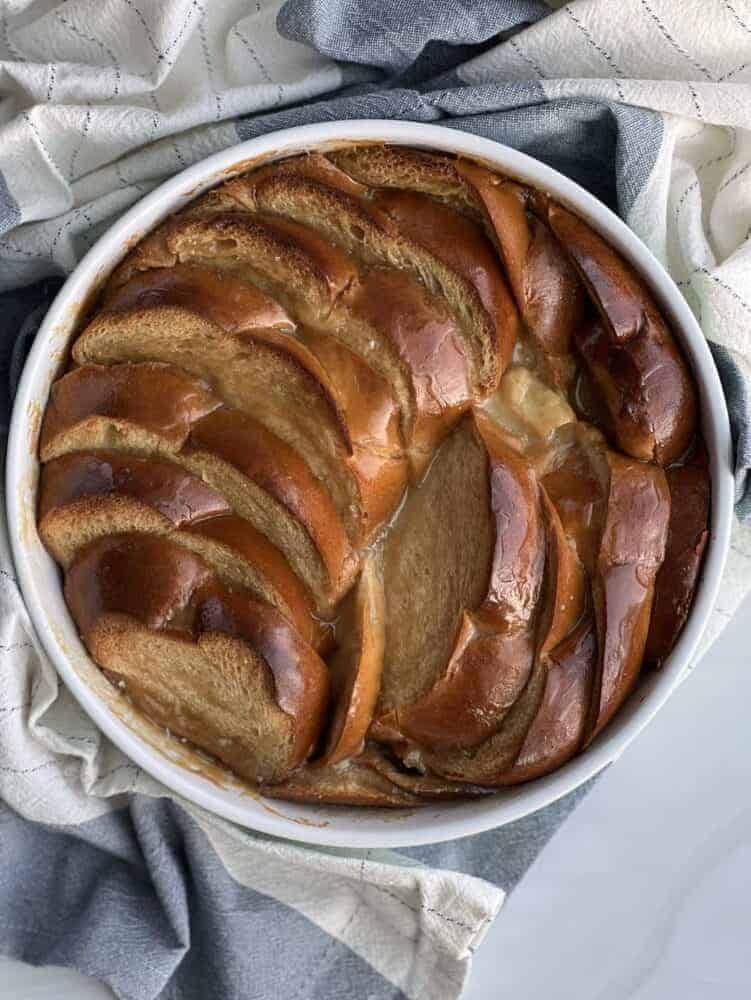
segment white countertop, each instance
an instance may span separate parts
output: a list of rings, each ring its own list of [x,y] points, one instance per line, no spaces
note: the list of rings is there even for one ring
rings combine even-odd
[[[749,597],[699,669],[682,686],[640,738],[609,771],[559,831],[507,903],[478,952],[465,1000],[747,1000],[751,994],[751,745],[751,601]],[[0,959],[0,1000],[111,1000],[110,992],[68,970],[38,969]]]

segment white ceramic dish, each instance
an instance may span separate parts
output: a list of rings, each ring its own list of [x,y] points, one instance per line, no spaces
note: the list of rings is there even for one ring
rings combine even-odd
[[[48,313],[29,355],[15,402],[7,456],[7,504],[10,538],[20,586],[42,645],[75,698],[110,739],[147,772],[184,797],[239,824],[277,836],[330,846],[371,847],[406,846],[457,838],[509,823],[570,792],[619,756],[663,704],[691,660],[715,600],[729,543],[733,502],[732,455],[728,415],[720,382],[704,337],[682,295],[656,259],[618,217],[573,182],[535,160],[492,141],[447,128],[403,122],[363,121],[304,126],[255,139],[210,157],[173,178],[135,205],[95,244],[65,284]],[[418,810],[389,811],[267,802],[182,752],[166,735],[137,716],[111,689],[84,650],[63,598],[59,570],[42,546],[36,530],[37,438],[50,386],[57,374],[79,317],[93,293],[134,243],[164,218],[223,179],[261,163],[313,148],[326,150],[352,142],[385,142],[458,153],[481,161],[546,190],[580,214],[633,264],[649,283],[685,350],[700,389],[703,430],[708,446],[712,479],[711,538],[698,591],[688,620],[677,645],[661,671],[647,676],[634,696],[588,750],[548,777],[479,800],[432,804]]]

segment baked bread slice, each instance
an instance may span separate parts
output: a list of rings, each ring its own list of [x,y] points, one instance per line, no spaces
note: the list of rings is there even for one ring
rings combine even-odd
[[[334,694],[334,704],[322,760],[322,764],[336,764],[361,753],[379,695],[385,640],[385,612],[383,586],[376,566],[375,557],[371,556],[364,562],[358,583],[349,596],[348,605],[342,611],[336,623],[337,647],[328,659]]]
[[[247,521],[234,514],[224,498],[207,484],[172,462],[114,452],[74,452],[51,461],[43,467],[40,480],[39,533],[50,553],[65,568],[82,548],[104,535],[142,532],[166,536],[201,556],[225,584],[244,587],[278,609],[297,629],[304,639],[317,649],[327,637],[315,616],[313,600],[280,551]]]
[[[688,448],[696,432],[698,404],[694,385],[685,362],[646,285],[607,243],[572,213],[551,202],[548,216],[554,232],[576,266],[600,314],[601,321],[591,323],[578,330],[575,339],[578,350],[600,395],[609,419],[608,431],[621,449],[635,458],[667,465],[678,459]]]
[[[351,178],[370,188],[392,188],[423,193],[444,202],[479,222],[482,218],[482,211],[476,193],[457,167],[463,162],[454,157],[401,146],[377,145],[362,146],[350,146],[328,152],[325,156]]]
[[[293,334],[296,326],[280,303],[256,286],[211,268],[179,264],[140,271],[136,270],[127,282],[115,286],[111,284],[100,303],[100,309],[105,312],[127,312],[159,306],[171,306],[185,309],[198,314],[230,333],[252,330],[272,330]]]
[[[210,390],[205,382],[169,365],[150,363],[141,365],[122,365],[110,368],[96,365],[88,365],[72,370],[57,380],[52,386],[40,433],[40,457],[43,463],[69,451],[78,450],[77,439],[82,433],[90,433],[94,423],[107,425],[111,437],[116,438],[127,423],[140,426],[144,442],[149,441],[167,451],[180,449],[186,440],[194,423],[220,406],[221,402]],[[100,446],[107,447],[107,442],[103,440]]]
[[[383,682],[378,714],[380,727],[423,746],[436,748],[477,746],[494,730],[524,688],[532,671],[535,644],[532,622],[542,582],[545,540],[537,482],[530,466],[506,443],[501,432],[481,413],[465,419],[440,450],[421,486],[408,498],[384,547],[384,583],[386,595],[386,646]]]
[[[140,534],[104,538],[84,549],[66,573],[66,598],[92,656],[138,708],[157,723],[225,763],[240,776],[254,782],[281,780],[309,755],[318,739],[328,698],[328,676],[323,662],[276,610],[244,593],[233,593],[220,588],[200,558],[165,539]]]
[[[683,464],[670,467],[665,471],[670,495],[671,510],[664,561],[656,578],[654,602],[644,656],[645,663],[655,666],[661,665],[674,646],[686,620],[696,587],[709,535],[709,522],[711,487],[706,448],[701,437],[697,437],[691,454]]]
[[[190,217],[172,225],[165,236],[173,260],[214,267],[256,284],[277,296],[299,323],[311,329],[336,336],[388,382],[400,406],[405,440],[418,456],[417,467],[426,461],[425,456],[471,402],[466,359],[454,323],[417,279],[397,271],[377,269],[361,277],[348,256],[311,230],[284,219],[256,216],[246,213],[220,213],[207,217]]]
[[[580,749],[587,734],[597,665],[597,641],[593,618],[588,617],[562,642],[547,654],[545,685],[540,706],[513,765],[502,777],[500,784],[509,785],[521,783],[544,775],[556,769],[568,760]]]
[[[350,585],[357,570],[357,563],[331,500],[295,450],[245,414],[225,408],[199,381],[168,365],[128,364],[105,367],[88,365],[66,374],[54,385],[41,433],[41,453],[44,461],[70,452],[103,449],[167,457],[205,481],[224,497],[236,514],[247,519],[280,550],[313,594],[318,611],[327,616]],[[192,419],[204,412],[213,419]]]
[[[324,804],[397,808],[415,807],[424,801],[417,795],[398,785],[359,758],[353,758],[337,765],[313,766],[299,769],[281,784],[264,785],[260,790],[264,796],[283,800]]]
[[[248,414],[299,453],[332,499],[354,545],[366,544],[393,509],[406,483],[406,467],[397,427],[385,428],[379,442],[371,447],[372,438],[355,442],[348,413],[341,408],[336,388],[316,356],[301,343],[283,333],[272,330],[229,332],[206,317],[181,306],[155,305],[122,312],[100,312],[73,345],[73,357],[78,364],[158,361],[175,365],[205,380],[224,404]],[[369,430],[374,421],[367,420]]]
[[[283,161],[231,181],[232,194],[238,197],[247,209],[287,217],[311,227],[367,265],[396,268],[419,279],[454,320],[469,366],[473,392],[480,397],[493,390],[512,349],[513,311],[509,315],[510,328],[496,326],[496,314],[489,314],[474,282],[466,276],[471,256],[475,271],[487,264],[502,282],[496,265],[481,253],[477,233],[464,231],[458,221],[455,236],[469,237],[463,247],[464,257],[459,268],[455,267],[460,255],[446,251],[434,253],[436,241],[415,241],[398,226],[376,201],[367,197],[368,191],[320,154],[308,154]],[[509,299],[505,306],[513,310]]]
[[[421,247],[462,278],[468,287],[464,294],[471,295],[469,288],[473,289],[493,328],[500,372],[504,372],[510,362],[520,331],[519,315],[496,254],[481,225],[451,207],[422,193],[401,190],[385,189],[374,193],[373,203],[393,220],[401,234],[412,243]]]
[[[586,293],[572,264],[545,222],[533,210],[534,201],[541,197],[525,187],[475,164],[462,160],[457,163],[457,170],[472,186],[483,208],[489,230],[493,233],[502,257],[522,317],[537,346],[537,359],[558,381],[567,382],[573,371],[573,362],[565,362],[572,350],[572,337],[587,317],[588,305]]]
[[[553,465],[541,479],[544,486],[589,573],[598,642],[598,668],[593,690],[591,738],[606,724],[634,687],[642,664],[657,574],[664,559],[670,511],[670,497],[665,473],[658,466],[631,460],[607,448],[598,433],[579,425],[562,434],[550,454]]]

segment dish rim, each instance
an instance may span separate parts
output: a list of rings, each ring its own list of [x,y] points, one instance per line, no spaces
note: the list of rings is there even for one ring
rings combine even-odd
[[[587,191],[549,166],[500,143],[449,127],[402,121],[366,120],[298,126],[243,142],[213,155],[166,181],[134,205],[92,246],[60,290],[41,325],[27,359],[13,406],[6,458],[7,527],[20,590],[42,648],[81,707],[112,742],[147,773],[178,794],[217,815],[259,832],[322,846],[360,848],[417,846],[460,838],[512,823],[573,791],[619,757],[664,704],[690,664],[715,602],[730,542],[734,490],[729,415],[718,374],[704,336],[679,289],[656,258],[619,217]],[[388,143],[467,156],[547,191],[578,214],[620,252],[649,284],[690,362],[698,386],[712,479],[711,533],[697,593],[681,636],[661,670],[650,675],[595,742],[585,751],[548,776],[477,800],[431,803],[416,810],[384,810],[367,807],[333,807],[261,799],[251,792],[222,787],[170,759],[133,731],[78,672],[87,658],[64,604],[58,569],[42,546],[36,528],[37,439],[48,391],[80,316],[103,281],[132,246],[164,218],[208,188],[251,167],[303,151],[335,148],[363,143]],[[49,569],[57,578],[57,593]]]

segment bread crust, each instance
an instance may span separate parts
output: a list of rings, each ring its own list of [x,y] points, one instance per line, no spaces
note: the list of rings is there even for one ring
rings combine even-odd
[[[666,465],[675,461],[686,451],[696,433],[698,405],[695,387],[683,358],[646,285],[604,240],[572,213],[552,203],[547,214],[554,232],[577,268],[600,314],[601,322],[582,327],[577,333],[576,346],[601,394],[610,417],[610,431],[620,448],[634,458]]]

